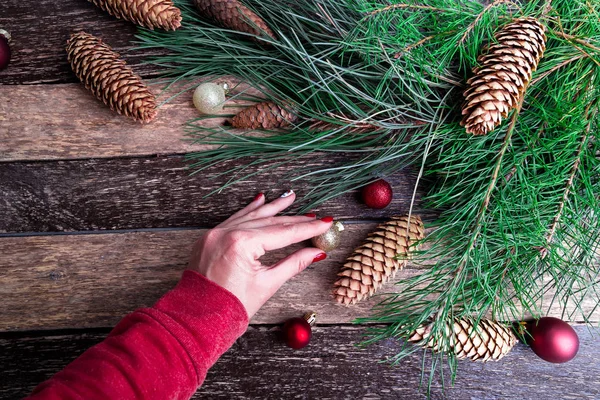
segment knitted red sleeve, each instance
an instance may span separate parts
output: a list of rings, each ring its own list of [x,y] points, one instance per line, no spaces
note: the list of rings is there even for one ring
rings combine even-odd
[[[248,317],[244,307],[233,294],[194,271],[185,271],[181,280],[176,287],[165,295],[151,308],[140,309],[122,319],[104,341],[89,349],[64,369],[36,388],[28,399],[104,399],[189,399],[202,383],[208,370],[217,360],[247,329]]]

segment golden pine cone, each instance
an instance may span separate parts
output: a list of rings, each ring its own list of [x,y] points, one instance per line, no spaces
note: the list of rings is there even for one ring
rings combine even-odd
[[[473,318],[456,318],[452,324],[448,323],[445,327],[444,337],[435,338],[429,337],[431,332],[431,324],[417,329],[407,340],[424,348],[429,348],[436,352],[452,353],[456,355],[459,360],[467,358],[473,361],[486,361],[490,360],[497,361],[504,357],[514,346],[516,342],[516,337],[511,329],[495,321],[487,319],[482,319],[477,323]]]
[[[200,12],[202,16],[212,19],[223,27],[237,31],[247,33],[258,36],[266,35],[276,40],[276,36],[263,19],[254,12],[244,5],[238,0],[194,0],[195,5]]]
[[[233,117],[232,122],[233,128],[248,129],[273,129],[286,127],[297,120],[297,116],[286,109],[272,102],[262,102],[243,110]]]
[[[356,249],[343,266],[338,274],[339,279],[334,283],[334,295],[338,303],[347,305],[355,303],[372,295],[385,283],[407,264],[408,260],[397,261],[396,256],[407,258],[410,254],[411,247],[418,241],[424,238],[424,227],[420,217],[413,215],[409,221],[408,216],[393,217],[388,221],[379,225],[374,232],[370,233],[364,243]]]
[[[490,46],[487,53],[479,58],[481,66],[474,70],[475,75],[467,81],[467,88],[464,93],[465,101],[462,111],[463,118],[461,125],[465,126],[467,132],[476,135],[484,135],[493,130],[509,112],[521,103],[532,74],[536,69],[545,49],[546,39],[544,26],[534,18],[519,18],[503,27],[495,36],[497,43]]]
[[[159,28],[166,30],[175,30],[180,27],[182,18],[180,9],[175,6],[172,0],[88,0],[111,15],[121,19],[127,20],[136,24],[150,29]]]
[[[75,74],[96,97],[107,105],[114,111],[142,122],[150,122],[156,115],[156,99],[147,87],[119,55],[100,39],[84,32],[72,34],[67,43],[67,49],[68,59]]]

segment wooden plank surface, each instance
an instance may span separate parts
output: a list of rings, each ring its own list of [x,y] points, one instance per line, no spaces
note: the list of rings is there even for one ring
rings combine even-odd
[[[68,65],[65,49],[67,40],[72,32],[83,30],[100,37],[124,58],[139,75],[148,76],[155,74],[156,68],[143,63],[152,53],[151,51],[137,52],[131,51],[136,30],[134,24],[114,18],[85,0],[54,1],[50,0],[27,1],[19,0],[5,0],[0,5],[0,26],[11,33],[13,57],[8,68],[0,73],[0,84],[64,83],[78,81]]]
[[[15,330],[77,328],[92,327],[112,327],[123,316],[139,307],[152,305],[160,296],[175,285],[187,264],[193,243],[204,232],[199,229],[161,232],[140,232],[120,234],[43,236],[8,238],[0,238],[0,296],[4,305],[0,310],[0,331]],[[267,324],[278,323],[286,318],[301,314],[309,308],[317,312],[322,323],[350,322],[354,317],[367,315],[374,301],[366,302],[358,307],[348,308],[335,305],[330,294],[340,264],[376,224],[347,224],[344,243],[341,247],[331,252],[326,260],[310,266],[303,274],[284,285],[253,319],[252,323]],[[297,245],[283,251],[272,252],[262,261],[267,265],[302,246]]]
[[[151,124],[141,124],[115,113],[98,100],[79,83],[51,85],[0,85],[0,161],[100,158],[160,154],[184,153],[209,148],[205,145],[192,144],[190,138],[185,136],[183,125],[190,120],[201,116],[192,105],[192,90],[187,91],[160,107],[157,118]],[[167,93],[162,92],[164,85],[161,81],[149,81],[160,102],[187,88],[193,88],[194,82],[178,86]],[[232,115],[242,109],[241,105],[246,103],[232,97],[221,114]],[[208,127],[216,127],[222,125],[226,118],[204,119],[201,124]],[[248,88],[239,86],[232,96]],[[232,78],[227,83],[236,84]]]
[[[297,165],[279,167],[271,172],[260,169],[259,174],[208,198],[203,197],[227,182],[230,176],[222,176],[217,179],[210,179],[235,163],[223,163],[202,173],[191,176],[183,157],[172,157],[44,162],[0,163],[0,232],[36,232],[179,227],[211,227],[247,204],[261,190],[271,199],[292,187],[300,197],[311,189],[310,183],[305,181],[289,182],[293,167],[320,166],[333,166],[341,160],[341,156],[305,160]],[[407,213],[416,176],[410,170],[389,178],[395,193],[393,203],[385,210],[372,210],[359,202],[356,191],[325,203],[318,211],[323,214],[345,219],[368,218],[381,218],[387,215]]]
[[[313,338],[309,346],[299,351],[290,350],[281,342],[279,328],[250,328],[216,364],[209,372],[205,382],[193,399],[334,399],[426,399],[423,389],[419,388],[421,355],[420,351],[404,360],[396,367],[378,363],[379,359],[393,355],[400,345],[391,339],[366,348],[355,347],[362,337],[362,328],[345,326],[325,327],[316,326],[313,331]],[[433,389],[432,399],[448,399],[495,400],[596,399],[600,398],[600,367],[596,360],[600,357],[600,349],[597,345],[598,331],[593,336],[586,327],[578,326],[577,330],[581,343],[579,355],[567,364],[550,364],[539,359],[525,346],[519,343],[502,361],[483,364],[465,361],[459,363],[459,372],[455,387],[447,389],[445,397],[439,385]],[[94,333],[43,337],[0,338],[0,397],[8,399],[20,398],[30,392],[35,385],[49,377],[90,346],[102,340],[106,333]]]
[[[0,311],[0,331],[46,329],[110,327],[116,324],[122,316],[140,307],[152,305],[160,296],[175,285],[187,263],[193,242],[202,234],[203,230],[170,231],[83,235],[65,235],[0,238],[0,296],[2,300]],[[326,260],[312,265],[299,276],[286,283],[252,320],[253,324],[276,324],[289,317],[301,315],[308,309],[316,310],[320,323],[327,324],[347,323],[358,317],[367,316],[378,298],[373,298],[350,308],[336,305],[330,294],[337,273],[344,260],[374,227],[375,223],[347,224],[342,247],[330,252]],[[262,262],[269,265],[305,244],[301,244],[285,250],[269,253]],[[399,274],[398,278],[411,276],[419,272],[420,267],[411,265]],[[582,311],[589,312],[595,307],[593,298],[582,303]],[[384,289],[389,292],[398,289],[391,284]],[[560,316],[558,306],[549,315]],[[600,314],[595,312],[593,320],[600,321]],[[550,292],[545,300],[552,298]]]

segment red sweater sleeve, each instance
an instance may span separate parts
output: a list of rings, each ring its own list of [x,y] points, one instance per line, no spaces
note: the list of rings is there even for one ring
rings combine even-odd
[[[104,341],[89,349],[64,369],[37,387],[28,399],[34,400],[49,399],[189,399],[202,383],[208,370],[247,328],[248,318],[244,307],[233,294],[193,271],[185,271],[181,280],[176,287],[165,295],[151,308],[137,310],[120,321]]]

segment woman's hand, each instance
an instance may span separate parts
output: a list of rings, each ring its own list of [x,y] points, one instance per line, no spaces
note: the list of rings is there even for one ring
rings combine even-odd
[[[321,220],[316,220],[314,215],[302,216],[274,216],[291,205],[295,199],[295,194],[291,190],[266,205],[264,195],[260,194],[248,205],[208,232],[195,243],[189,267],[233,293],[245,307],[250,319],[270,297],[288,280],[303,270],[313,262],[324,259],[327,255],[317,248],[302,248],[271,266],[263,266],[259,259],[265,252],[281,248],[308,239],[325,232],[331,225],[332,217],[326,217]]]

